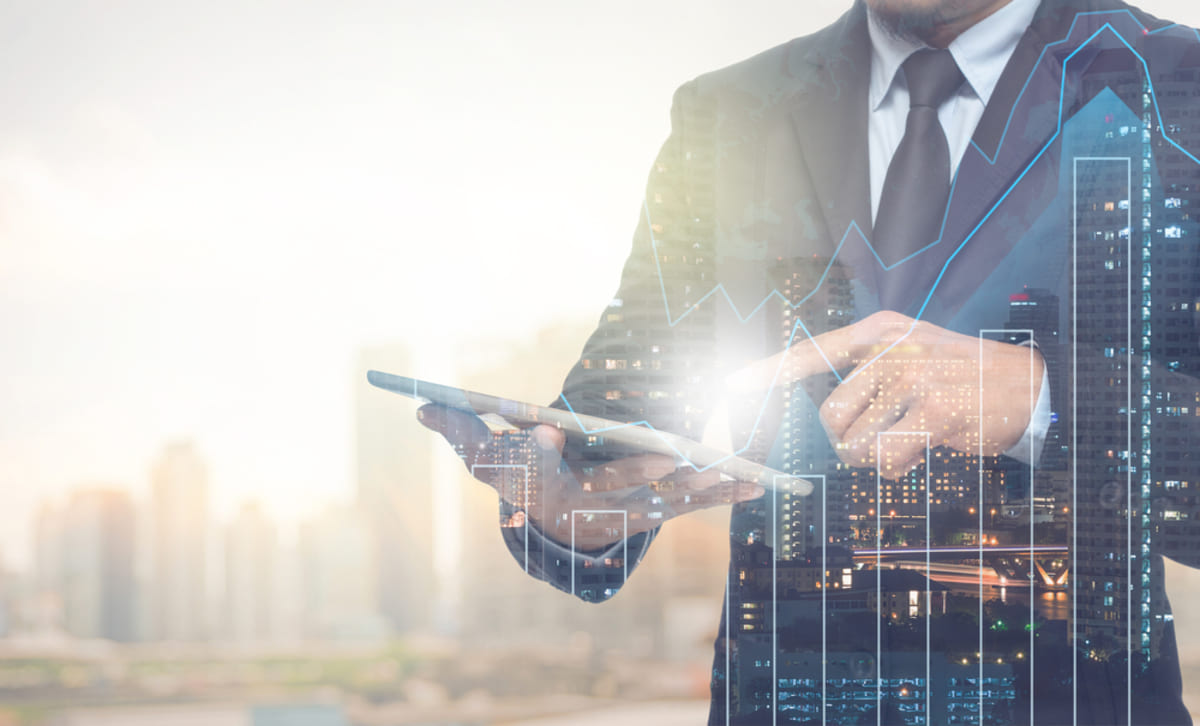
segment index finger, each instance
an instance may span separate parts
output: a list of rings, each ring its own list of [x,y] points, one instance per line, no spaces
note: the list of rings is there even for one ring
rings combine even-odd
[[[877,353],[883,334],[893,328],[902,334],[916,322],[903,316],[889,316],[873,315],[865,319],[794,344],[780,353],[740,369],[727,378],[727,386],[734,392],[750,392],[768,389],[778,380],[781,373],[786,371],[790,380],[799,380],[823,373],[845,370],[853,367],[872,354]]]

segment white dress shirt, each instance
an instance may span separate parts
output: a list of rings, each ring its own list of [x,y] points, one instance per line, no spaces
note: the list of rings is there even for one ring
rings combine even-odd
[[[964,31],[948,47],[965,79],[959,90],[938,108],[938,116],[949,145],[952,178],[956,171],[1002,73],[1020,38],[1032,21],[1040,0],[1011,0],[1008,4]],[[872,215],[877,214],[887,170],[904,134],[909,106],[909,93],[902,65],[909,56],[927,46],[911,40],[899,38],[884,29],[873,12],[868,11],[868,29],[872,47],[868,102],[870,111],[868,134]]]
[[[1029,26],[1041,0],[1013,0],[962,33],[947,46],[966,80],[938,109],[938,117],[948,142],[953,178],[1003,71],[1023,34]],[[888,167],[904,135],[909,107],[909,93],[902,65],[909,56],[926,46],[915,41],[898,37],[886,30],[872,11],[868,10],[868,29],[872,47],[869,86],[868,148],[872,219],[877,215]],[[1050,421],[1050,410],[1048,373],[1044,372],[1031,420],[1021,439],[1006,454],[1027,463],[1036,462],[1040,455]]]

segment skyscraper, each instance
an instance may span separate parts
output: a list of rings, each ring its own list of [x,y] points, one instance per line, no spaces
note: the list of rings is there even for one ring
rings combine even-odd
[[[1035,472],[1032,490],[1028,486],[1028,467],[1013,466],[1007,471],[1005,504],[1009,504],[1009,512],[1015,511],[1015,505],[1032,507],[1032,515],[1036,521],[1064,520],[1066,513],[1063,509],[1069,499],[1069,445],[1063,434],[1070,427],[1066,417],[1056,413],[1070,408],[1051,394],[1052,414]],[[1009,296],[1009,315],[1004,327],[1009,332],[1002,337],[1009,343],[1023,343],[1031,336],[1043,358],[1050,391],[1061,397],[1066,390],[1070,361],[1070,351],[1060,332],[1061,302],[1057,295],[1048,290],[1039,288],[1026,288]]]
[[[1200,56],[1193,50],[1172,73],[1147,77],[1140,59],[1119,49],[1102,55],[1093,65],[1092,83],[1084,89],[1114,109],[1089,134],[1105,140],[1103,156],[1090,149],[1076,150],[1077,185],[1088,192],[1075,198],[1076,351],[1077,447],[1075,554],[1080,561],[1074,576],[1078,595],[1077,649],[1101,661],[1130,651],[1135,664],[1130,675],[1136,683],[1144,664],[1164,656],[1159,650],[1172,619],[1165,597],[1161,554],[1195,551],[1197,543],[1187,534],[1197,515],[1200,471],[1181,417],[1196,415],[1196,342],[1180,331],[1191,329],[1195,314],[1194,285],[1195,245],[1187,240],[1199,232],[1190,212],[1200,201],[1194,161],[1164,141],[1163,134],[1192,149],[1200,140],[1186,137],[1180,119],[1158,118],[1154,97],[1193,94]]]
[[[369,386],[364,372],[374,369],[403,375],[411,371],[412,362],[407,350],[400,345],[367,348],[360,351],[354,373],[355,429],[354,435],[357,491],[357,502],[367,516],[375,552],[371,560],[377,563],[378,609],[398,632],[419,631],[429,626],[431,597],[435,587],[433,568],[434,525],[433,486],[428,445],[414,436],[421,430],[415,419],[412,406],[403,404],[393,395]]]
[[[775,554],[780,560],[804,559],[809,553],[831,543],[840,544],[849,538],[850,473],[841,471],[833,450],[822,438],[811,434],[822,429],[817,407],[832,388],[830,375],[803,381],[794,380],[792,371],[785,369],[781,383],[785,412],[783,416],[783,434],[786,438],[784,467],[787,473],[810,478],[815,487],[814,495],[799,497],[785,492],[777,496],[775,518],[778,533]],[[844,268],[827,257],[780,260],[773,270],[774,281],[788,303],[780,307],[782,346],[850,324],[855,316],[853,290]]]
[[[359,506],[330,506],[302,526],[300,534],[300,579],[303,627],[306,637],[323,640],[377,639],[385,635],[390,626],[379,613],[379,568],[375,543],[368,516]]]
[[[63,624],[66,631],[75,637],[130,641],[134,639],[134,509],[129,494],[115,490],[93,489],[74,493],[62,513],[57,569],[55,575],[63,606]]]
[[[225,545],[225,592],[224,625],[226,634],[236,642],[261,642],[274,636],[273,626],[277,623],[276,600],[278,595],[276,587],[278,552],[278,536],[274,525],[256,502],[247,502],[226,530]]]
[[[191,442],[175,442],[167,446],[152,469],[149,533],[151,545],[148,590],[149,640],[196,641],[205,639],[209,634],[206,612],[207,594],[207,555],[209,518],[208,505],[208,475],[206,465]]]
[[[34,528],[31,621],[34,628],[40,630],[52,630],[62,627],[63,606],[60,585],[62,579],[64,514],[61,506],[48,501],[42,503],[37,511]]]
[[[0,561],[0,638],[6,637],[12,631],[15,618],[16,602],[16,591],[17,587],[16,576],[5,568],[2,558]]]

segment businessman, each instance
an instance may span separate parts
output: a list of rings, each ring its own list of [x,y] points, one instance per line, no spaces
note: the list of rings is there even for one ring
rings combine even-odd
[[[1200,440],[1200,272],[1194,211],[1200,202],[1200,36],[1112,0],[862,0],[830,27],[687,83],[675,94],[671,134],[655,163],[622,282],[554,405],[698,438],[716,409],[727,410],[735,451],[792,475],[782,482],[729,482],[685,460],[617,450],[601,433],[568,439],[552,427],[501,433],[469,414],[426,406],[420,419],[454,445],[469,466],[520,461],[530,476],[518,483],[497,466],[476,468],[500,493],[504,539],[529,572],[585,600],[604,601],[624,584],[666,520],[698,508],[732,502],[730,575],[714,660],[710,723],[1187,724],[1172,619],[1163,584],[1163,556],[1200,566],[1200,462],[1192,451]]]

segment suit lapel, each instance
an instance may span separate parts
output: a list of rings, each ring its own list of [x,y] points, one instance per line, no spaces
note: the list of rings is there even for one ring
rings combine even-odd
[[[1045,46],[1064,39],[1079,9],[1061,0],[1046,0],[1009,60],[958,168],[941,243],[924,254],[920,264],[903,276],[903,289],[887,284],[883,296],[893,308],[916,314],[933,295],[933,309],[951,313],[971,295],[978,281],[978,274],[951,274],[951,269],[985,270],[1002,260],[1019,236],[1020,224],[1005,224],[1008,233],[980,239],[982,230],[1002,204],[1007,217],[1017,212],[1028,224],[1042,211],[1053,195],[1051,185],[1057,173],[1056,151],[1051,145],[1058,127],[1063,74],[1062,52]],[[1061,113],[1067,114],[1072,106],[1070,87],[1062,95]]]
[[[945,239],[954,242],[964,240],[1050,142],[1058,123],[1057,99],[1061,70],[1052,55],[1037,63],[1042,44],[1037,34],[1028,31],[1022,39],[1000,82],[959,168],[945,232]]]
[[[861,274],[869,256],[860,236],[852,230],[856,226],[869,237],[871,223],[867,145],[867,94],[870,60],[865,8],[858,2],[831,30],[828,39],[815,49],[805,60],[815,68],[791,105],[790,115],[830,244],[830,255],[846,239],[838,256],[842,262],[852,265]]]
[[[1080,0],[1045,0],[1009,60],[958,169],[941,244],[891,271],[884,271],[862,238],[871,236],[869,169],[867,138],[870,47],[865,8],[860,1],[830,29],[829,35],[804,59],[813,66],[813,73],[797,94],[789,112],[832,251],[852,273],[879,293],[879,307],[918,314],[933,297],[933,307],[951,313],[974,292],[978,275],[953,273],[953,269],[985,269],[1002,260],[1018,237],[980,234],[1001,204],[1009,217],[1015,209],[1026,222],[1034,219],[1051,199],[1044,186],[1054,184],[1057,170],[1056,150],[1051,145],[1058,130],[1063,73],[1062,60],[1070,51],[1070,42],[1046,49],[1047,44],[1065,40],[1079,12],[1117,8],[1104,0],[1081,8]],[[1074,104],[1069,86],[1061,98],[1061,114],[1068,114]],[[1072,72],[1087,65],[1085,57],[1072,60]]]

